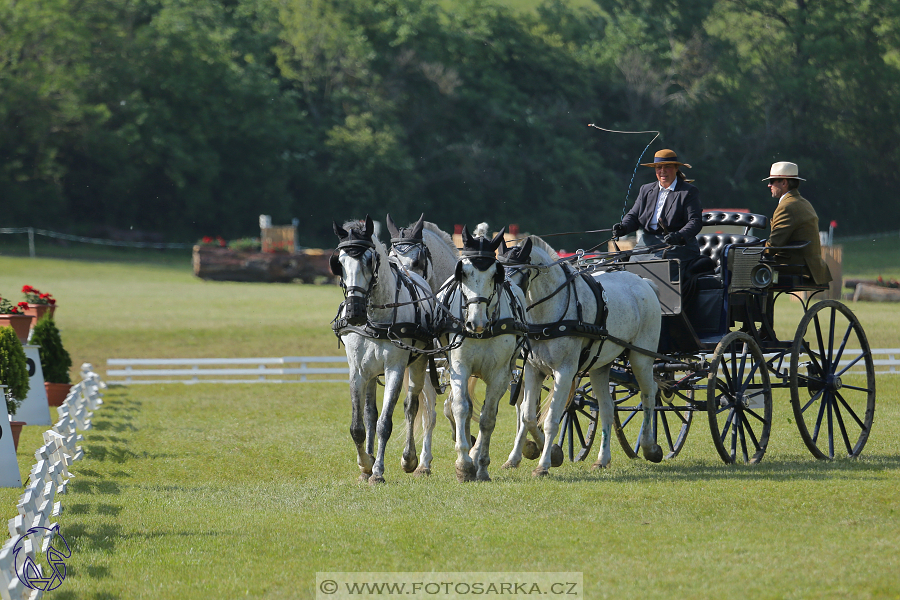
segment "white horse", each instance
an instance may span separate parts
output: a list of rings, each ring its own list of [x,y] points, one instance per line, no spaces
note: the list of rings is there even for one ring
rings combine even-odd
[[[428,289],[425,281],[416,274],[404,274],[388,258],[387,250],[373,234],[374,224],[368,215],[363,223],[345,224],[344,228],[334,223],[334,231],[341,241],[331,260],[332,272],[340,277],[346,295],[332,327],[345,345],[349,365],[352,414],[350,432],[357,448],[360,479],[375,483],[383,482],[385,448],[392,431],[392,416],[402,384],[404,372],[408,370],[408,394],[404,405],[407,425],[406,445],[400,465],[407,472],[415,471],[418,463],[413,435],[413,424],[418,408],[418,396],[423,386],[425,375],[425,360],[410,350],[415,346],[422,348],[430,343],[433,334],[429,329],[434,307],[433,296],[420,294],[422,289]],[[384,391],[382,411],[379,418],[375,404],[377,376],[384,374]],[[377,456],[373,457],[375,433],[379,441]]]
[[[431,222],[424,221],[424,213],[416,222],[405,228],[397,227],[391,216],[386,214],[386,223],[391,239],[390,257],[409,272],[415,273],[424,278],[427,282],[432,294],[436,295],[443,283],[453,275],[459,255],[451,237]],[[415,471],[417,475],[427,475],[431,473],[433,430],[436,423],[436,414],[437,392],[430,377],[426,377],[421,397],[421,420],[424,433],[419,464]],[[448,415],[449,405],[445,403],[444,413]]]
[[[526,329],[524,321],[524,295],[519,288],[505,279],[504,267],[496,261],[495,252],[502,239],[503,230],[491,240],[484,237],[472,238],[465,227],[462,233],[464,247],[454,272],[454,278],[437,299],[449,315],[442,330],[442,343],[449,345],[448,366],[452,391],[451,411],[455,428],[456,472],[459,481],[490,481],[488,472],[490,441],[495,425],[499,402],[511,380],[513,363]],[[470,423],[473,407],[469,384],[473,376],[482,379],[486,385],[485,398],[479,420],[479,436],[471,446]]]
[[[542,451],[533,475],[545,476],[551,464],[551,448],[578,373],[587,369],[598,400],[601,425],[601,448],[593,468],[608,467],[611,458],[610,449],[614,412],[614,406],[609,387],[610,364],[626,348],[612,340],[584,337],[571,333],[576,322],[587,323],[594,334],[602,331],[603,320],[597,321],[598,310],[602,310],[589,283],[567,266],[558,263],[559,256],[538,236],[530,236],[523,244],[512,249],[504,260],[508,269],[515,270],[515,262],[533,265],[537,268],[522,267],[511,278],[525,288],[532,333],[539,330],[540,334],[531,336],[531,351],[523,372],[524,399],[518,409],[519,423],[513,449],[503,467],[515,468],[520,465],[526,434],[530,433]],[[649,282],[629,272],[618,271],[600,275],[596,279],[602,286],[602,297],[608,311],[605,327],[609,335],[639,348],[656,352],[661,324],[661,310],[657,295]],[[655,439],[652,408],[656,393],[652,356],[628,349],[629,361],[640,388],[644,411],[644,427],[640,442],[645,459],[658,463],[662,458],[662,451]],[[542,384],[547,374],[554,378],[542,432],[536,417]],[[530,252],[530,261],[517,261],[517,254]]]

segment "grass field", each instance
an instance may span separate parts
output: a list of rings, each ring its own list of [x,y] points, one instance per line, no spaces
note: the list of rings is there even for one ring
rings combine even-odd
[[[725,466],[716,457],[705,420],[698,414],[684,452],[675,460],[658,465],[628,460],[614,444],[612,469],[590,472],[586,463],[564,464],[546,480],[532,480],[530,464],[517,471],[500,470],[512,439],[514,412],[503,400],[493,449],[492,483],[461,485],[455,481],[453,447],[443,417],[436,432],[434,474],[418,480],[400,471],[400,413],[387,454],[387,486],[358,484],[345,384],[165,385],[110,389],[84,442],[87,457],[76,465],[59,524],[73,551],[67,579],[51,598],[312,598],[316,571],[583,571],[587,598],[900,598],[900,500],[900,455],[897,442],[899,377],[880,376],[875,426],[863,456],[859,460],[814,461],[795,431],[786,394],[777,393],[772,438],[763,463],[755,467]],[[148,357],[340,355],[328,325],[341,296],[338,287],[212,283],[195,280],[185,264],[151,264],[0,257],[0,295],[15,297],[24,283],[52,293],[59,299],[58,324],[75,363],[93,362],[102,375],[108,357]],[[852,305],[875,347],[900,347],[900,307],[863,303]],[[25,427],[18,457],[24,475],[31,466],[43,427]],[[777,330],[791,330],[800,317],[799,302],[779,302]],[[20,490],[0,489],[0,516],[11,519]]]

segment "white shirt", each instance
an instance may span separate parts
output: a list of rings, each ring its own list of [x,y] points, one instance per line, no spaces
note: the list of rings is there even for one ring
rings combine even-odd
[[[674,191],[678,180],[677,179],[667,188],[663,187],[661,183],[659,185],[659,190],[656,208],[649,224],[649,228],[653,230],[658,229],[658,221],[664,207],[669,192]]]

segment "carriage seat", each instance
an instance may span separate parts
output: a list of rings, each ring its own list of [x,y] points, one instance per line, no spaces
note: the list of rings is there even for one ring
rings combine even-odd
[[[768,227],[769,220],[767,216],[752,213],[725,211],[708,211],[702,213],[702,222],[704,227],[727,226],[732,227],[736,226],[744,228],[743,234],[721,233],[701,234],[697,236],[700,247],[701,254],[712,258],[716,263],[720,264],[721,253],[725,246],[736,243],[749,244],[759,242],[760,238],[750,235],[751,229],[764,229]]]

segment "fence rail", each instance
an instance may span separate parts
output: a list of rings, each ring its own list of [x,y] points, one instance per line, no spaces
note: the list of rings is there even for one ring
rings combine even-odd
[[[236,358],[176,359],[107,359],[107,385],[126,385],[160,383],[261,383],[348,382],[349,370],[345,356],[327,357]],[[341,366],[317,366],[325,364]]]
[[[346,356],[326,357],[236,358],[174,359],[107,359],[107,385],[129,385],[163,383],[281,383],[348,382],[349,372]],[[900,374],[900,348],[890,349],[873,349],[872,354],[876,374]],[[864,372],[864,363],[858,362],[850,372]],[[847,349],[844,355],[853,357],[859,350]],[[847,365],[850,361],[845,359],[842,364]]]

